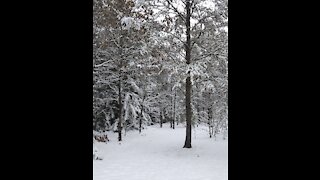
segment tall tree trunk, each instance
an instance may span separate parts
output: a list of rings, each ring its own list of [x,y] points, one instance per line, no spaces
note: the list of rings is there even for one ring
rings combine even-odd
[[[160,113],[160,128],[162,128],[163,117],[163,113],[161,108]]]
[[[142,109],[139,117],[139,135],[141,133],[142,119]]]
[[[173,128],[173,124],[171,123],[174,122],[170,119],[169,118],[170,122],[170,128]]]
[[[119,76],[118,95],[119,111],[119,115],[118,128],[117,126],[118,130],[118,141],[122,141],[122,102],[121,89],[122,69],[121,71],[123,64],[122,59],[120,59]],[[122,55],[122,35],[119,40],[120,42],[119,54]]]
[[[122,104],[121,89],[121,75],[120,73],[119,80],[118,90],[119,96],[118,95],[119,111],[119,117],[118,128],[117,126],[118,130],[118,141],[122,141],[122,135],[121,137],[122,133],[121,135],[122,131],[122,125],[121,127],[122,121]]]
[[[141,106],[140,116],[139,121],[139,133],[141,133],[142,126],[142,122],[143,114],[142,115],[143,111],[143,104]],[[142,103],[144,102],[144,98],[143,97],[143,102]]]
[[[208,119],[209,133],[209,137],[212,138],[212,126],[213,128],[212,122],[212,118],[211,111],[212,113],[211,109],[211,105],[208,109]]]
[[[185,141],[184,148],[191,148],[191,120],[192,116],[191,109],[191,82],[190,77],[187,78],[186,87],[186,137]]]
[[[191,75],[190,71],[189,69],[186,81],[186,136],[185,143],[183,147],[184,148],[191,148],[191,122],[192,118],[191,99],[191,88],[192,90]],[[190,0],[186,0],[186,13],[187,11],[186,20],[186,32],[187,40],[185,45],[186,51],[186,61],[187,65],[189,65],[191,60],[191,44],[190,29],[191,5]]]
[[[171,112],[170,116],[171,114],[170,121],[170,128],[174,129],[173,128],[174,125],[172,124],[174,123],[173,120],[173,110],[174,112],[173,106],[174,102],[172,101],[174,101],[174,97],[172,95],[172,88],[171,90],[171,111],[169,112]]]
[[[207,110],[208,112],[207,111],[208,116],[208,120],[209,132],[209,137],[212,138],[213,132],[213,124],[214,126],[213,121],[213,112],[212,110],[213,106],[214,105],[210,104]],[[208,99],[211,99],[211,93],[209,89],[209,95]]]
[[[176,109],[176,106],[175,108],[176,104],[176,90],[173,91],[175,91],[174,96],[173,109],[173,129],[175,129],[175,125],[176,111],[175,113]]]

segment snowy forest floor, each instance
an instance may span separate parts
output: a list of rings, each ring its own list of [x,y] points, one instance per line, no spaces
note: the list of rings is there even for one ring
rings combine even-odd
[[[108,136],[111,142],[105,143],[97,143],[98,153],[104,160],[93,160],[93,179],[96,180],[182,180],[228,180],[228,140],[223,140],[219,135],[216,140],[209,138],[207,127],[203,126],[199,126],[192,130],[192,149],[183,148],[185,137],[185,126],[180,125],[174,130],[169,128],[170,124],[164,124],[162,129],[159,125],[149,126],[140,134],[136,131],[127,132],[126,136],[123,136],[123,140],[120,144],[117,140],[117,133],[108,132]]]

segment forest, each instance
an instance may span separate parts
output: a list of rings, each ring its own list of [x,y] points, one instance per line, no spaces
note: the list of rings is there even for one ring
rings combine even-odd
[[[103,1],[94,0],[93,48],[93,130],[110,130],[119,132],[119,142],[122,138],[121,132],[135,129],[141,131],[147,125],[158,123],[160,127],[163,122],[170,122],[173,129],[176,124],[187,122],[189,126],[200,123],[207,123],[208,127],[213,127],[213,132],[218,133],[227,131],[228,99],[227,94],[228,90],[227,31],[227,1],[215,1],[215,7],[205,6],[205,1],[192,1],[188,8],[189,13],[184,14],[185,10],[174,7],[184,7],[184,1],[172,1],[168,0],[156,1],[131,1],[125,0]]]
[[[193,131],[201,127],[204,137],[213,142],[219,137],[225,140],[228,134],[228,0],[93,0],[93,128],[94,136],[107,135],[112,142],[123,143],[128,142],[130,137],[136,134],[148,136],[148,131],[152,127],[156,131],[166,128],[169,134],[181,129],[183,138],[177,145],[182,149],[193,149]],[[105,146],[112,145],[106,141]],[[96,144],[97,139],[93,139]]]

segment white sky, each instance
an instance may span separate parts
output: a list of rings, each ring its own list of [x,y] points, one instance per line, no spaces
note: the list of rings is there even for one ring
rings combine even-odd
[[[198,3],[213,10],[215,9],[215,3],[213,1],[207,0],[199,0],[202,2]],[[172,1],[172,4],[177,8],[179,12],[184,12],[184,5],[182,1],[180,0],[176,1]],[[191,19],[191,28],[196,22],[197,24],[197,20],[195,19]],[[160,21],[164,19],[164,16],[162,15],[157,18],[158,21]],[[156,14],[160,11],[158,9],[154,9],[155,14]],[[175,16],[175,14],[173,13],[168,15],[171,17]],[[158,4],[161,5],[161,3]]]

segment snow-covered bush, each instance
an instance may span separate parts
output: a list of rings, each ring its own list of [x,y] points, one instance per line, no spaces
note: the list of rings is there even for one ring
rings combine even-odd
[[[107,134],[107,132],[106,131],[100,132],[102,131],[98,132],[93,130],[93,137],[95,140],[96,141],[101,142],[105,142],[109,141]]]

